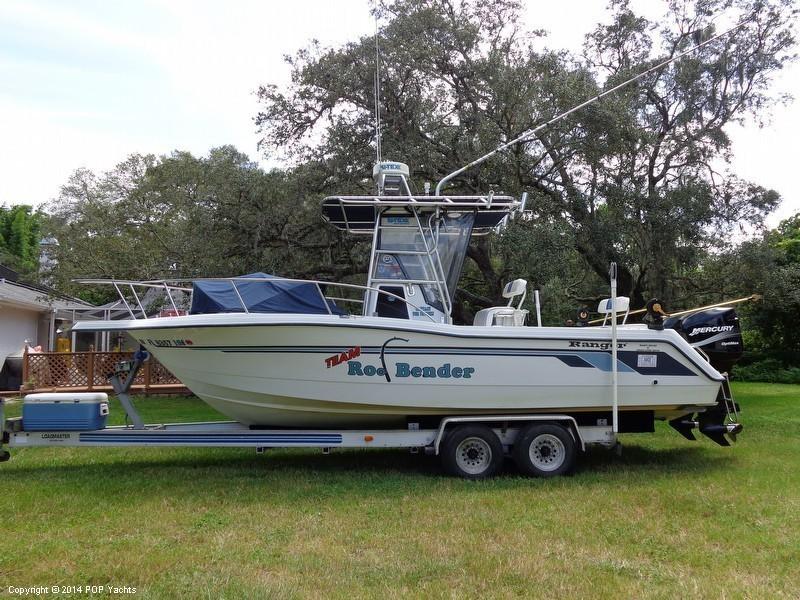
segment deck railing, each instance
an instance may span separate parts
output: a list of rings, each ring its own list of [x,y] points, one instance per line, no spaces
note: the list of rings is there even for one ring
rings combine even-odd
[[[121,361],[133,360],[133,352],[98,352],[91,350],[84,352],[26,352],[23,357],[23,391],[70,390],[79,391],[107,390],[111,389],[108,379]],[[159,362],[152,355],[137,375],[133,385],[145,393],[183,390],[183,384]]]

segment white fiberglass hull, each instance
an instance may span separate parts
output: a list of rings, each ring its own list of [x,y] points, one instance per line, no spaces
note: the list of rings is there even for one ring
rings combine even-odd
[[[610,330],[601,328],[514,328],[451,326],[392,319],[317,315],[215,314],[119,322],[78,324],[78,329],[124,328],[201,399],[230,418],[249,425],[319,427],[404,424],[408,417],[492,413],[608,411],[612,403]],[[714,405],[722,378],[674,330],[654,331],[641,327],[620,327],[619,332],[619,404],[621,410],[653,410],[657,416],[672,417]]]

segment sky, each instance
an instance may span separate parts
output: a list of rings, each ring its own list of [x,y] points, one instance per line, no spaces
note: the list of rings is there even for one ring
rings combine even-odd
[[[59,189],[77,167],[100,172],[111,168],[133,152],[163,154],[179,148],[201,156],[217,145],[232,144],[269,167],[256,150],[258,138],[253,119],[259,108],[254,91],[262,84],[286,85],[290,72],[283,59],[316,38],[325,46],[334,46],[375,31],[368,0],[293,0],[289,2],[245,0],[212,1],[200,0],[1,0],[0,5],[0,204],[41,204],[58,195]],[[800,116],[794,105],[776,108],[768,126],[729,127],[734,146],[733,172],[779,192],[785,201],[769,221],[770,226],[800,210],[800,179],[795,176],[794,148],[800,138]],[[548,47],[579,50],[585,33],[606,16],[604,0],[571,0],[568,17],[560,3],[529,0],[525,17],[527,25],[549,31]],[[791,65],[774,84],[775,92],[794,92],[800,84],[800,66]],[[632,3],[653,15],[653,3],[641,0]]]

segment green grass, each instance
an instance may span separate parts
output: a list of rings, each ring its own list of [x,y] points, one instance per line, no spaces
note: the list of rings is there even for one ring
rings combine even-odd
[[[0,465],[0,596],[12,585],[136,585],[140,597],[441,597],[800,598],[800,385],[736,384],[745,430],[734,448],[722,448],[705,439],[692,444],[661,424],[654,435],[625,435],[623,456],[597,450],[584,458],[574,476],[552,480],[525,479],[512,472],[488,482],[469,482],[441,476],[435,458],[395,451],[341,451],[328,456],[305,450],[272,451],[262,456],[240,449],[12,449],[12,461]],[[213,419],[213,411],[193,399],[153,398],[137,402],[148,422]]]

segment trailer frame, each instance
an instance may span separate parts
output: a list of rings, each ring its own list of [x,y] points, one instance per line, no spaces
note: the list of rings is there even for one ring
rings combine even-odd
[[[132,446],[151,447],[177,446],[182,447],[284,448],[292,447],[329,449],[336,448],[401,448],[424,449],[426,453],[439,455],[445,435],[457,425],[470,423],[490,425],[504,446],[512,446],[522,425],[536,422],[561,424],[570,432],[578,448],[584,452],[588,446],[612,447],[617,443],[610,426],[579,426],[571,415],[543,414],[516,415],[455,416],[443,418],[437,428],[419,429],[417,423],[409,423],[409,429],[253,429],[244,424],[233,421],[148,424],[142,430],[130,425],[112,426],[92,431],[25,431],[21,418],[5,419],[2,442],[10,448],[39,447],[128,447]]]
[[[446,436],[460,426],[481,425],[491,428],[507,453],[525,426],[549,423],[559,425],[569,433],[576,448],[583,453],[588,446],[616,447],[618,443],[613,427],[602,425],[593,426],[579,425],[574,417],[566,414],[536,414],[456,415],[443,416],[436,427],[421,428],[418,422],[409,422],[406,429],[359,428],[355,429],[273,429],[254,428],[234,421],[145,424],[135,407],[129,391],[137,373],[150,356],[141,348],[131,361],[121,362],[109,379],[130,424],[89,431],[60,430],[46,431],[25,431],[23,418],[5,418],[4,401],[0,399],[0,462],[8,460],[11,454],[4,448],[55,447],[204,447],[253,448],[258,452],[271,448],[320,448],[325,454],[336,448],[407,448],[415,452],[423,451],[427,454],[440,455]]]

